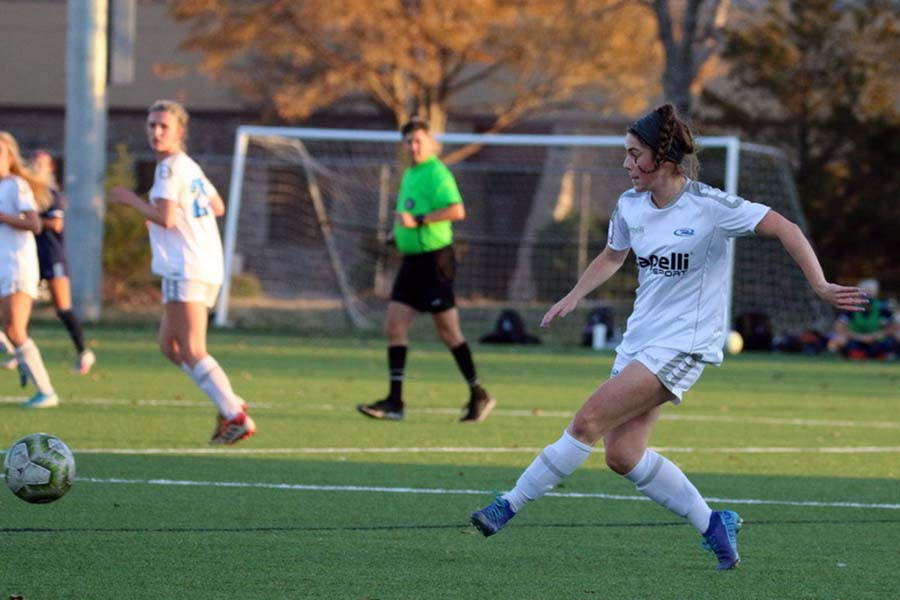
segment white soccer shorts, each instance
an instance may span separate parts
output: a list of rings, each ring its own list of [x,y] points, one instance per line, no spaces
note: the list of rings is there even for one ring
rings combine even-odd
[[[680,404],[684,393],[688,391],[697,381],[708,363],[701,361],[699,354],[692,354],[670,349],[655,347],[650,347],[633,354],[618,353],[610,374],[611,377],[617,375],[631,362],[636,360],[649,369],[672,394],[671,403]]]
[[[162,278],[161,284],[162,298],[162,303],[177,302],[203,303],[206,307],[210,308],[214,306],[221,286],[216,284],[192,280],[182,280]]]

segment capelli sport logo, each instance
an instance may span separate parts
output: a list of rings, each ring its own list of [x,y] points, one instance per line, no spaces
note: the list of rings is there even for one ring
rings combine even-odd
[[[668,277],[679,277],[685,275],[689,269],[690,257],[690,253],[676,253],[672,252],[667,256],[650,255],[649,257],[638,257],[637,261],[639,268],[649,268],[652,274]]]

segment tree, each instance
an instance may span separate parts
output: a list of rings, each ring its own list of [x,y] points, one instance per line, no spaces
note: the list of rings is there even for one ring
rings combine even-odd
[[[640,0],[656,14],[659,39],[663,47],[665,60],[663,76],[663,90],[666,100],[672,103],[683,117],[690,116],[693,109],[693,99],[710,75],[714,74],[716,65],[715,57],[720,48],[730,4],[729,0],[686,0],[678,2],[667,0]],[[677,15],[673,16],[673,7],[680,13],[680,20],[676,26]]]
[[[416,113],[429,119],[437,132],[444,131],[449,111],[490,116],[487,131],[501,131],[528,116],[574,107],[633,112],[641,110],[658,74],[645,66],[652,64],[657,48],[632,42],[640,37],[644,22],[641,8],[628,1],[612,0],[361,0],[170,0],[169,9],[175,19],[191,24],[182,48],[202,54],[201,69],[241,90],[249,98],[288,121],[299,121],[334,103],[364,100],[393,116],[398,125]]]
[[[900,70],[900,20],[890,0],[870,0],[851,3],[835,3],[828,0],[792,0],[772,3],[746,26],[729,32],[722,56],[730,64],[729,90],[717,93],[709,92],[702,98],[709,112],[722,122],[740,128],[752,139],[782,146],[791,157],[813,236],[828,273],[850,283],[865,275],[879,277],[888,289],[900,290],[900,272],[894,240],[897,220],[896,198],[900,197],[900,180],[895,173],[900,153]]]

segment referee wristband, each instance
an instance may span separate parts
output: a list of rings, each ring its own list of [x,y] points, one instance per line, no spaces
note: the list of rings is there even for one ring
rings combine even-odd
[[[419,215],[414,215],[414,219],[416,223],[419,227],[425,224],[425,217],[424,213]]]

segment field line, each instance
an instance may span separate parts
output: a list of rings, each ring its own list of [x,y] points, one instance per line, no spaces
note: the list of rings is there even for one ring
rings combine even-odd
[[[109,448],[73,449],[74,454],[123,455],[317,455],[366,454],[463,454],[514,453],[537,454],[542,448],[534,447],[459,447],[436,446],[434,447],[306,447],[284,448]],[[863,447],[712,447],[708,448],[688,447],[653,447],[657,452],[676,453],[745,454],[845,454],[900,453],[900,446],[865,446]],[[594,451],[602,453],[604,448],[599,447]]]
[[[229,482],[159,479],[87,478],[77,478],[78,482],[105,484],[121,484],[142,485],[265,489],[301,491],[359,492],[378,493],[437,495],[467,495],[492,496],[496,491],[465,489],[396,487],[372,486],[322,485],[252,482]],[[722,498],[708,497],[707,501],[726,504],[765,505],[828,508],[854,508],[900,510],[900,504],[851,502],[773,500],[750,498]],[[562,498],[617,500],[628,501],[650,501],[646,496],[608,494],[596,493],[550,492],[547,496]]]
[[[900,430],[900,422],[892,421],[862,421],[739,416],[674,414],[670,412],[661,415],[659,420],[674,421],[755,424],[786,426],[841,427],[854,428],[891,429]],[[207,401],[188,401],[169,399],[145,399],[139,400],[88,398],[63,399],[63,404],[82,405],[139,406],[159,407],[208,408],[212,405]],[[309,404],[299,401],[288,403],[274,403],[255,402],[250,405],[252,409],[270,409],[287,407],[304,410],[352,412],[354,407],[347,405],[323,404]],[[531,410],[498,408],[493,411],[494,416],[572,419],[574,411],[555,411],[536,408]],[[461,409],[443,408],[410,408],[406,411],[411,414],[434,414],[459,416]],[[22,397],[0,396],[0,404],[20,404],[26,399]]]

